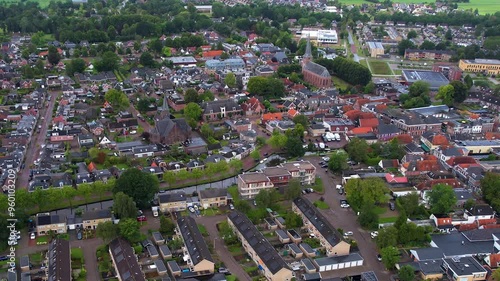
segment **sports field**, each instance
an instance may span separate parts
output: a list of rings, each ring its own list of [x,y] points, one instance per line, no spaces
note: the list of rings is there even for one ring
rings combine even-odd
[[[391,75],[393,74],[388,64],[384,61],[368,60],[369,65],[373,75]]]

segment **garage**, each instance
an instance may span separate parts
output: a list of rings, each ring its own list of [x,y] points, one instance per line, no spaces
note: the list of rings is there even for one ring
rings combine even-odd
[[[347,268],[359,266],[363,266],[363,259],[358,253],[354,253],[346,256],[327,257],[315,259],[313,261],[315,265],[319,270],[319,272],[323,272]]]

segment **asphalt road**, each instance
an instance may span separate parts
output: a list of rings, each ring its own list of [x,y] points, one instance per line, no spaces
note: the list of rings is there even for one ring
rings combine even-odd
[[[29,176],[30,168],[33,164],[36,158],[38,158],[41,147],[41,145],[45,143],[46,134],[47,134],[48,127],[51,123],[52,118],[52,114],[57,96],[59,95],[59,92],[53,92],[49,91],[48,93],[51,97],[47,107],[43,107],[40,111],[40,121],[36,125],[35,133],[34,133],[26,151],[25,163],[25,167],[19,171],[18,176],[16,180],[16,188],[28,188]],[[41,125],[41,130],[37,133],[38,129],[38,125]]]
[[[353,59],[354,61],[359,63],[359,57],[357,53],[357,49],[356,48],[355,43],[352,36],[352,33],[349,29],[348,36],[348,40],[350,45],[350,49],[353,55]]]
[[[385,269],[382,263],[378,261],[376,257],[378,253],[376,247],[374,240],[371,239],[370,232],[362,229],[357,221],[357,217],[352,209],[345,209],[340,207],[340,199],[345,199],[345,196],[339,194],[335,187],[342,182],[339,176],[333,177],[331,172],[327,172],[320,168],[317,173],[323,180],[325,191],[324,195],[314,194],[307,194],[306,198],[313,202],[323,197],[330,208],[326,210],[320,210],[335,228],[342,228],[345,232],[350,231],[354,232],[352,238],[357,242],[360,253],[364,260],[364,265],[361,267],[356,267],[352,268],[321,273],[325,277],[344,277],[348,275],[361,273],[367,271],[374,271],[379,280],[391,280],[391,273]],[[320,157],[308,157],[305,158],[319,168]]]

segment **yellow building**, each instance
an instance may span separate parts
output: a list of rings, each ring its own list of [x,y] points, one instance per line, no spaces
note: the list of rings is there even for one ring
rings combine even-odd
[[[37,227],[36,225],[37,234],[38,236],[47,235],[51,231],[58,234],[65,233],[67,232],[67,226],[66,222],[63,218],[58,215],[51,215],[47,213],[42,213],[44,214],[37,214],[36,219]]]
[[[159,204],[160,210],[163,213],[167,213],[186,210],[187,206],[187,198],[185,193],[183,192],[180,192],[176,193],[165,193],[161,194],[158,196],[159,200]]]
[[[199,195],[200,205],[204,208],[219,207],[228,205],[227,204],[227,189],[221,189],[215,188],[213,189],[206,189],[199,192]]]
[[[96,229],[98,225],[98,224],[103,223],[108,221],[112,221],[112,215],[110,210],[108,209],[104,209],[106,210],[101,210],[86,212],[82,215],[82,219],[83,223],[82,224],[84,229]]]
[[[500,72],[500,60],[488,59],[477,59],[473,60],[460,60],[459,64],[459,68],[463,71],[470,72],[486,72],[490,75],[498,75]]]

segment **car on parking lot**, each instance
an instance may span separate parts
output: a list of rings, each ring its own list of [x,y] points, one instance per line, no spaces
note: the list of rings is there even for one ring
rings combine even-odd
[[[218,271],[220,273],[227,275],[231,274],[230,273],[228,269],[223,267],[220,267]]]
[[[352,236],[353,234],[353,232],[352,231],[348,231],[344,233],[344,236]]]
[[[138,222],[142,222],[147,221],[147,217],[143,215],[142,216],[138,216],[137,219]]]
[[[234,210],[235,208],[233,204],[230,204],[229,206],[231,210]]]
[[[194,213],[195,211],[195,209],[191,206],[188,207],[189,212]]]
[[[323,159],[322,160],[326,162],[330,160],[330,157],[326,156],[321,158]]]
[[[0,261],[4,261],[9,259],[9,257],[7,256],[0,256]]]
[[[262,164],[267,161],[267,158],[265,158],[261,160],[260,163]]]
[[[348,208],[351,206],[348,204],[341,204],[341,206],[340,204],[341,208]]]
[[[36,236],[35,232],[31,232],[33,233],[30,233],[30,239],[33,240],[37,237]]]
[[[373,239],[377,237],[378,235],[378,231],[372,231],[370,234],[371,238]]]
[[[324,164],[320,166],[322,167],[320,168],[328,168],[328,164]]]

